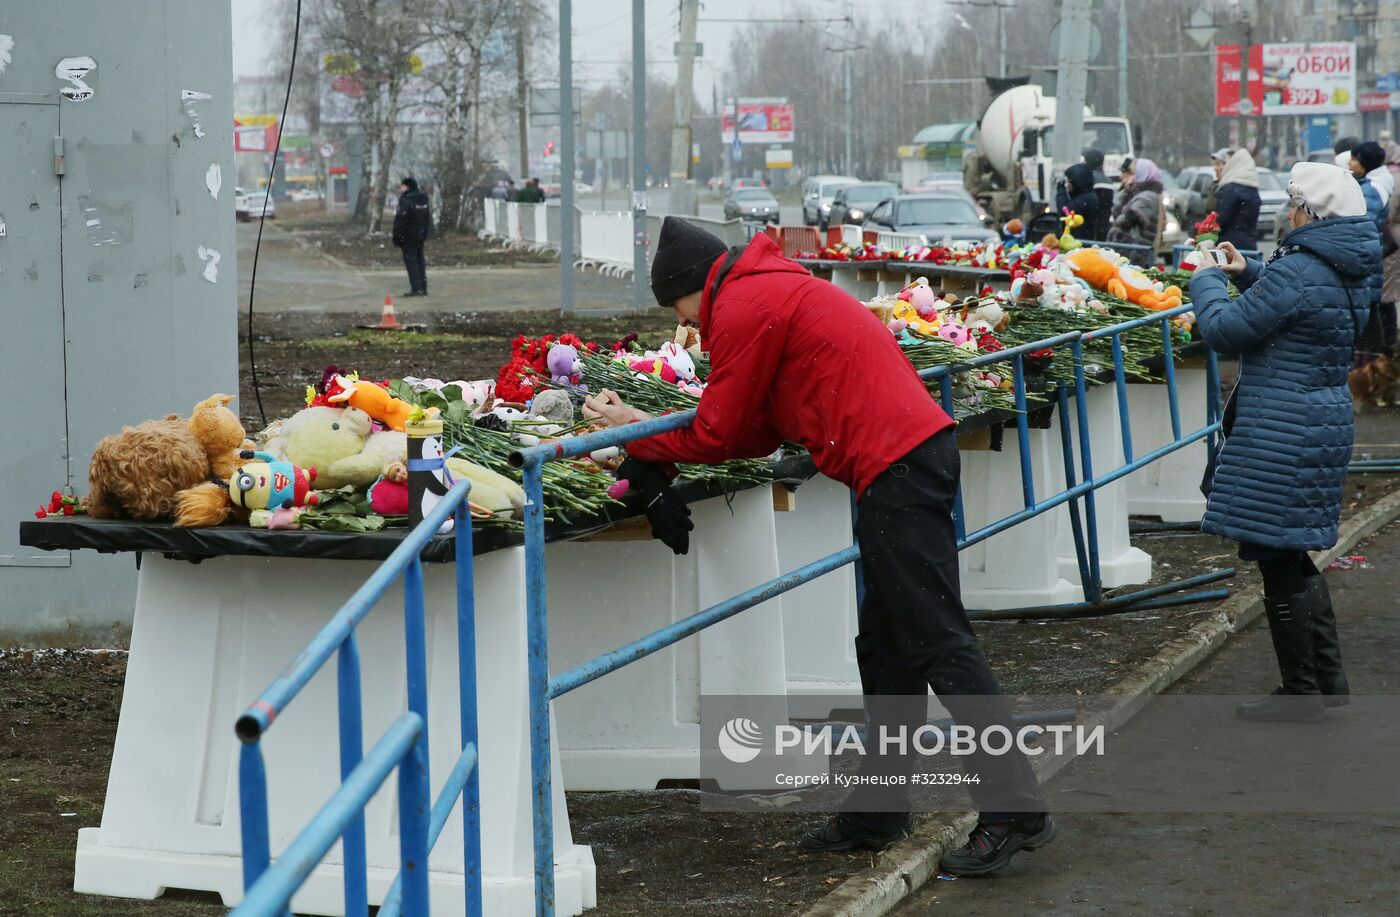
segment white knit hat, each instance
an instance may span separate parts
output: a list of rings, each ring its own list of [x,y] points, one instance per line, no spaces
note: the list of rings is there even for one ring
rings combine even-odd
[[[1360,185],[1350,172],[1334,165],[1311,162],[1300,162],[1294,165],[1290,173],[1288,189],[1291,200],[1317,219],[1365,215],[1367,211],[1365,199]]]

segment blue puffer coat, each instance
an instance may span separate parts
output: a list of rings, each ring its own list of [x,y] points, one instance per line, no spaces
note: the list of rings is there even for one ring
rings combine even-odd
[[[1375,224],[1379,236],[1386,232],[1386,226],[1388,211],[1388,202],[1382,198],[1378,188],[1367,177],[1360,180],[1367,209],[1367,215]],[[1382,297],[1383,287],[1383,270],[1379,269],[1369,278],[1368,287],[1372,295],[1371,306],[1379,303]]]
[[[1352,405],[1347,383],[1355,343],[1369,313],[1368,282],[1380,261],[1380,246],[1373,222],[1366,215],[1319,220],[1292,231],[1266,266],[1252,260],[1235,283],[1244,293],[1232,302],[1227,295],[1226,275],[1220,270],[1203,270],[1190,283],[1200,335],[1217,354],[1241,359],[1234,424],[1221,450],[1202,530],[1279,550],[1313,550],[1331,547],[1336,541],[1344,478],[1353,443]]]

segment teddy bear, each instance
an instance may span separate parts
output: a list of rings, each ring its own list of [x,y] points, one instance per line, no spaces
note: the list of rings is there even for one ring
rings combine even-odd
[[[357,408],[341,408],[316,406],[307,408],[269,427],[263,449],[277,458],[290,461],[299,467],[316,469],[318,487],[328,490],[350,485],[360,489],[367,488],[376,481],[385,465],[393,461],[406,461],[407,438],[405,433],[391,430],[374,431],[370,416]]]
[[[216,394],[196,404],[188,420],[172,414],[161,420],[147,421],[100,440],[95,449],[89,471],[91,490],[86,502],[90,516],[100,519],[127,518],[146,521],[168,520],[177,516],[180,493],[212,479],[224,480],[232,475],[240,462],[239,453],[247,444],[244,430],[236,414],[228,408],[235,396]]]

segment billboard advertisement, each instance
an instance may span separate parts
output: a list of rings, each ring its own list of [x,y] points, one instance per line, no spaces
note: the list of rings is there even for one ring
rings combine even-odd
[[[1356,111],[1357,89],[1355,44],[1350,42],[1308,44],[1268,44],[1263,46],[1263,112],[1267,115],[1294,115],[1351,113]]]
[[[1216,114],[1222,116],[1338,114],[1357,112],[1357,94],[1354,42],[1252,45],[1250,49],[1248,92],[1241,92],[1242,48],[1238,45],[1220,45],[1215,48],[1216,89]]]
[[[722,141],[728,145],[734,141],[736,114],[738,123],[738,139],[741,144],[784,144],[794,142],[794,106],[785,98],[740,98],[726,102],[722,113],[721,124]]]
[[[276,147],[278,128],[278,119],[275,114],[236,115],[234,119],[234,152],[272,152]]]

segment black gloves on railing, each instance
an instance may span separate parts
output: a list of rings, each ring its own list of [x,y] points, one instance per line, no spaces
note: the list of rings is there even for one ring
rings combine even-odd
[[[656,465],[629,458],[618,468],[617,476],[630,482],[632,489],[639,493],[654,536],[677,554],[687,554],[689,545],[689,534],[694,528],[689,508],[672,490],[669,479],[663,470]]]

